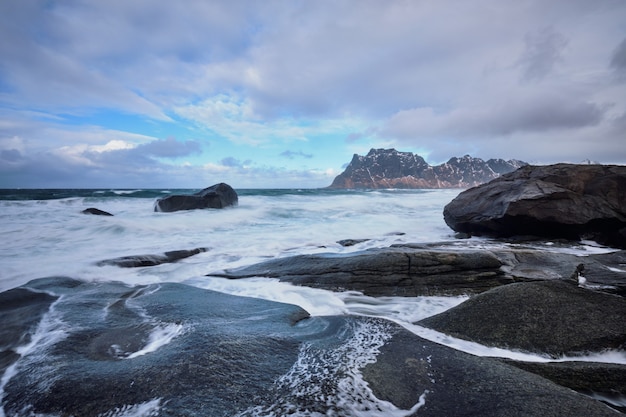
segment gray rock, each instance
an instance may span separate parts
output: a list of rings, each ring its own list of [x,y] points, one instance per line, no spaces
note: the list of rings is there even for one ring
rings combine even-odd
[[[626,248],[626,166],[557,164],[546,166],[526,166],[482,185],[462,192],[444,208],[444,218],[447,224],[457,232],[498,237],[508,237],[518,235],[532,235],[573,239],[591,239],[610,246]]]
[[[556,357],[567,354],[572,355],[603,351],[607,349],[626,349],[626,300],[622,297],[581,288],[573,283],[561,281],[544,281],[519,283],[499,287],[475,296],[450,310],[423,320],[418,324],[464,339],[474,341],[486,345],[550,355]]]
[[[343,316],[311,317],[299,307],[263,300],[233,296],[179,284],[161,283],[156,285],[130,287],[121,283],[91,283],[63,278],[48,278],[27,283],[29,293],[7,292],[4,299],[18,298],[8,303],[0,314],[16,311],[37,292],[47,291],[59,298],[54,308],[55,323],[63,326],[49,328],[51,332],[64,332],[63,337],[53,343],[41,343],[36,350],[20,358],[14,374],[4,382],[2,404],[6,416],[53,415],[88,417],[137,414],[169,416],[291,415],[296,410],[308,415],[352,416],[385,405],[377,399],[386,400],[404,410],[417,409],[418,416],[460,416],[464,415],[501,416],[611,416],[613,412],[601,403],[495,359],[475,357],[422,339],[393,323],[380,319]],[[168,343],[139,355],[135,354],[147,347],[155,331],[163,340],[168,332],[175,331]],[[33,321],[43,319],[36,311]]]
[[[504,362],[539,375],[567,388],[601,399],[622,412],[626,412],[626,405],[624,401],[626,397],[626,365],[605,363],[587,362],[567,362],[547,363],[525,362],[506,360]]]
[[[521,416],[615,416],[619,414],[597,401],[555,384],[541,377],[512,367],[496,359],[472,356],[419,338],[402,329],[394,333],[394,337],[382,347],[375,363],[365,366],[362,373],[377,397],[390,402],[403,409],[407,409],[417,403],[422,395],[423,404],[414,415],[423,417],[458,416],[512,417]]]
[[[183,210],[188,210],[212,208],[219,209],[238,205],[238,196],[235,190],[227,184],[223,183],[219,183],[205,189],[197,193],[190,195],[172,195],[156,200],[154,207],[154,211],[159,212],[173,212]]]
[[[317,255],[301,255],[292,257],[275,259],[251,266],[209,274],[234,279],[258,276],[276,278],[299,285],[335,290],[356,290],[372,296],[388,296],[451,295],[478,292],[506,283],[514,282],[499,268],[503,265],[492,252],[475,250],[455,251],[401,247],[370,250],[348,255],[325,254]]]
[[[96,215],[107,216],[112,216],[114,215],[110,213],[99,209],[97,208],[90,207],[81,211],[81,213],[86,214]]]
[[[101,266],[109,265],[127,268],[154,266],[166,263],[173,263],[200,253],[206,252],[208,248],[196,248],[191,250],[183,250],[171,251],[156,255],[134,255],[104,260],[97,262],[96,265]]]

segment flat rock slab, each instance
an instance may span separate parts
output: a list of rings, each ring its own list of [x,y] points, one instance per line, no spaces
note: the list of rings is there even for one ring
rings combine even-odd
[[[596,285],[601,291],[626,294],[626,252],[622,251],[611,254],[584,256],[527,248],[514,249],[498,248],[488,250],[442,247],[420,244],[403,244],[381,249],[374,249],[348,254],[324,254],[304,255],[275,259],[245,267],[214,272],[209,275],[233,279],[255,277],[269,277],[296,284],[335,291],[354,290],[372,296],[404,296],[476,294],[501,285],[517,282],[541,280],[571,280],[577,283],[580,266],[589,285]]]
[[[369,250],[348,255],[325,254],[319,255],[302,255],[286,258],[275,259],[247,267],[210,274],[233,279],[258,276],[275,278],[296,284],[338,291],[345,290],[356,290],[371,296],[455,295],[482,291],[506,283],[512,282],[500,269],[502,262],[489,251],[465,251],[425,250],[397,247],[393,248]]]
[[[556,281],[518,283],[499,287],[475,296],[450,310],[422,320],[419,324],[457,337],[487,345],[554,356],[583,354],[611,349],[626,350],[626,298],[581,288],[573,283]]]

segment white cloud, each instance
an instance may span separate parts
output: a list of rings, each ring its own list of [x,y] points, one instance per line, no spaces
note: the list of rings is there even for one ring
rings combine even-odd
[[[65,162],[59,155],[73,155],[72,168],[88,163],[109,167],[116,161],[129,164],[127,176],[144,164],[155,173],[174,169],[173,159],[186,157],[191,165],[175,175],[200,169],[209,159],[214,164],[229,157],[244,161],[263,148],[276,159],[256,160],[246,166],[266,171],[236,171],[243,182],[244,175],[292,175],[294,180],[307,182],[329,166],[321,156],[366,152],[369,147],[405,147],[445,159],[462,153],[491,152],[490,157],[525,155],[527,159],[554,162],[578,157],[602,161],[622,157],[623,133],[616,127],[626,111],[626,85],[623,74],[626,4],[619,0],[531,0],[519,2],[443,0],[439,2],[358,0],[294,2],[276,0],[223,2],[146,0],[93,2],[86,0],[35,2],[0,2],[0,144],[0,163],[41,173],[35,162],[66,178],[67,170],[52,165]],[[311,156],[299,173],[285,169],[286,158],[277,157],[288,148]],[[174,135],[168,130],[194,132],[199,138],[164,139]],[[591,138],[599,145],[587,146]]]

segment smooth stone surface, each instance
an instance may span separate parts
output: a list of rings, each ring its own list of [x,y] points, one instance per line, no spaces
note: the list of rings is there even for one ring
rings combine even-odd
[[[575,283],[560,281],[546,281],[509,284],[477,295],[457,306],[440,314],[421,320],[419,324],[456,337],[477,342],[485,345],[550,355],[554,357],[585,354],[589,352],[601,352],[607,349],[626,350],[626,299],[620,296],[598,292],[578,287]]]
[[[531,235],[572,239],[591,239],[610,246],[626,248],[626,166],[557,164],[544,166],[526,166],[489,182],[462,192],[443,209],[444,219],[454,231],[476,235],[507,237],[518,235]]]

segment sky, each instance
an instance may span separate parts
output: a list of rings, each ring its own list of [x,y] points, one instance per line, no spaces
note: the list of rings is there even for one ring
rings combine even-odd
[[[391,148],[420,155],[434,166],[455,156],[518,159],[534,164],[597,162],[605,164],[626,164],[626,0],[263,0],[149,0],[5,0],[0,2],[0,188],[204,188],[222,181],[236,188],[315,188],[328,186],[356,154],[364,155],[372,148]]]

